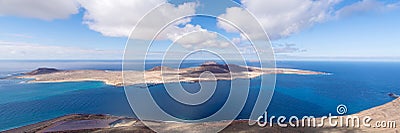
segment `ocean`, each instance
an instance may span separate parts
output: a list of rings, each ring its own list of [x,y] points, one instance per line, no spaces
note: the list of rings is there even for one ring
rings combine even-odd
[[[328,62],[318,61],[278,61],[276,67],[295,68],[333,73],[329,75],[277,75],[276,88],[270,104],[267,110],[269,116],[296,116],[300,117],[311,115],[316,117],[330,114],[337,115],[336,107],[341,104],[346,105],[348,110],[346,114],[351,114],[383,104],[392,100],[388,93],[400,94],[400,62],[346,62],[332,61]],[[56,83],[26,83],[27,79],[0,79],[0,131],[31,124],[69,114],[83,113],[106,114],[121,116],[135,117],[125,96],[124,87],[116,87],[107,85],[101,82],[78,82]],[[151,86],[150,91],[159,105],[173,116],[184,119],[198,119],[214,113],[225,103],[230,86],[230,81],[218,81],[216,96],[211,97],[210,102],[198,107],[187,107],[176,102],[172,102],[163,85]],[[102,61],[0,61],[0,77],[5,77],[18,73],[30,71],[39,67],[53,67],[64,70],[85,69],[110,70],[121,70],[121,61],[111,61],[106,60]],[[259,78],[253,78],[251,82],[251,87],[246,104],[237,119],[245,119],[249,116],[259,89]],[[200,87],[198,83],[182,83],[188,92],[197,92]],[[196,66],[202,63],[198,61],[185,62],[182,67]],[[150,61],[146,69],[159,65],[159,61]]]

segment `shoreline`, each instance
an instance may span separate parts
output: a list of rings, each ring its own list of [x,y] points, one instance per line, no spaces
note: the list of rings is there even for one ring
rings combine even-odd
[[[152,69],[141,72],[142,71],[123,71],[95,70],[72,70],[62,71],[58,70],[53,72],[43,73],[37,71],[42,68],[28,73],[36,72],[40,74],[28,74],[20,76],[14,76],[14,78],[27,79],[34,79],[27,82],[29,83],[46,83],[69,82],[98,81],[103,82],[108,85],[117,86],[126,86],[142,84],[157,84],[179,82],[188,82],[211,81],[224,80],[245,79],[249,79],[269,74],[277,74],[300,75],[332,75],[329,73],[287,68],[265,68],[251,67],[232,65],[234,69],[226,69],[225,66],[218,64],[213,64],[209,66],[203,66],[189,68],[177,69],[162,67],[156,67]],[[212,74],[201,75],[210,71]]]
[[[141,132],[154,132],[143,124],[140,120],[133,118],[116,116],[101,114],[71,114],[52,119],[4,131],[5,132],[61,132],[59,131],[66,132],[130,132],[134,131]],[[263,132],[267,131],[278,132],[341,132],[396,132],[400,131],[399,127],[391,128],[371,128],[359,126],[361,128],[337,127],[333,127],[325,126],[317,128],[309,127],[289,127],[283,128],[274,123],[272,127],[268,126],[264,127],[260,127],[257,125],[248,126],[248,120],[234,120],[228,127],[220,132],[238,132],[242,131],[253,132]],[[396,115],[396,111],[400,109],[400,97],[387,103],[350,115],[353,116],[369,116],[374,119],[371,122],[393,120],[399,120],[400,116]],[[211,128],[216,128],[222,125],[225,121],[206,122],[198,123],[185,123],[175,122],[153,121],[146,121],[152,124],[166,132],[181,132],[196,131],[196,129]],[[75,123],[92,122],[96,123],[94,124],[80,127],[73,124]],[[382,117],[382,113],[387,114]],[[321,119],[317,117],[317,121]],[[345,117],[344,115],[339,117]],[[98,127],[96,128],[90,128],[92,127]]]

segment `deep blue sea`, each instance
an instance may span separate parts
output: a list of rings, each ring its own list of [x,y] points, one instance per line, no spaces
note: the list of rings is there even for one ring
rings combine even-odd
[[[287,61],[277,62],[277,67],[294,68],[327,72],[332,73],[332,75],[277,75],[276,88],[270,104],[267,110],[269,115],[282,116],[291,116],[293,115],[301,117],[306,115],[321,116],[325,116],[331,113],[336,115],[336,107],[340,104],[345,104],[348,109],[347,114],[352,114],[394,100],[386,94],[391,93],[400,94],[400,62],[355,62]],[[106,85],[101,82],[81,82],[59,83],[26,83],[26,79],[0,79],[0,131],[26,125],[61,116],[68,114],[81,113],[96,113],[135,117],[125,97],[125,92],[123,87],[115,87]],[[167,112],[177,117],[187,119],[197,119],[212,114],[222,106],[226,100],[226,96],[229,92],[230,85],[230,81],[218,81],[216,95],[211,98],[212,103],[206,106],[197,108],[190,110],[177,103],[169,102],[171,99],[162,85],[157,85],[149,88],[158,103],[161,107],[167,108]],[[53,67],[66,70],[81,69],[116,70],[121,70],[121,61],[0,61],[0,77],[6,77],[13,74],[30,71],[39,67]],[[246,119],[250,113],[259,89],[258,82],[259,78],[254,78],[251,82],[252,84],[247,102],[237,119]],[[182,85],[190,91],[196,92],[200,88],[198,84],[193,84],[185,83]],[[196,66],[203,62],[186,62],[182,67]],[[150,68],[159,64],[158,60],[150,63],[146,68]]]

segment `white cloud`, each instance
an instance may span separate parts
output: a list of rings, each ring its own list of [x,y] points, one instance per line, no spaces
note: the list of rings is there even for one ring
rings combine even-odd
[[[271,39],[277,39],[291,35],[293,33],[297,32],[306,27],[312,26],[314,23],[322,22],[328,18],[332,12],[332,6],[339,2],[339,0],[325,0],[321,1],[307,0],[271,0],[267,1],[261,0],[242,0],[243,5],[251,12],[252,12],[259,21],[266,31]],[[225,14],[218,16],[230,20],[235,24],[240,25],[246,25],[252,16],[246,14],[246,10],[236,7],[232,7],[227,9]],[[256,37],[264,33],[255,32],[251,32],[258,30],[256,26],[252,25],[247,25],[249,30],[251,34]],[[219,20],[218,26],[228,31],[234,31],[231,26],[227,26],[226,23],[222,23]]]
[[[97,31],[106,36],[119,37],[127,37],[132,29],[141,19],[147,13],[158,5],[164,2],[163,0],[154,0],[150,1],[146,0],[126,1],[124,0],[109,2],[108,0],[92,1],[87,1],[81,0],[79,1],[86,10],[84,18],[84,23],[88,25],[90,29]],[[185,48],[191,49],[209,47],[223,47],[228,44],[217,39],[217,34],[206,30],[199,25],[195,25],[189,24],[192,18],[188,17],[177,21],[167,27],[158,35],[156,39],[161,40],[167,40],[176,41]],[[179,5],[175,5],[168,3],[160,7],[149,15],[145,21],[140,27],[135,27],[139,34],[132,34],[131,38],[148,40],[153,39],[155,33],[159,31],[164,24],[176,19],[177,18],[183,16],[187,16],[195,14],[197,3],[189,2]],[[188,33],[193,33],[188,36],[182,37],[182,36]],[[103,3],[108,1],[108,4]],[[156,17],[150,17],[152,16],[158,16]]]
[[[123,51],[109,50],[103,50],[85,49],[74,47],[70,47],[56,46],[36,44],[32,43],[18,42],[0,41],[0,57],[3,59],[120,59],[122,55]]]
[[[296,44],[292,44],[288,43],[282,44],[274,43],[273,45],[274,53],[279,54],[286,54],[295,53],[304,52],[307,50],[303,49],[296,47]]]
[[[400,2],[392,3],[386,3],[376,0],[363,0],[346,6],[338,10],[334,10],[334,6],[343,0],[267,0],[269,1],[261,0],[241,0],[242,5],[249,10],[259,21],[269,36],[271,40],[275,40],[289,36],[302,30],[302,29],[310,27],[317,23],[325,22],[325,21],[350,15],[357,13],[369,11],[384,11],[400,8]],[[253,16],[247,15],[246,10],[236,7],[226,8],[226,13],[219,16],[219,17],[230,20],[238,26],[243,25],[247,26],[244,27],[250,31],[249,36],[253,36],[256,38],[264,33],[256,32],[258,27],[254,25],[246,25]],[[229,32],[238,32],[235,28],[222,21],[218,21],[218,26],[223,29]]]
[[[386,4],[382,2],[375,0],[362,0],[364,1],[360,1],[348,6],[342,8],[335,13],[336,17],[341,18],[339,17],[344,17],[359,13],[367,12],[370,11],[381,12],[390,10],[398,8],[400,4],[400,2],[395,3],[391,4]]]
[[[181,38],[182,35],[192,32],[199,31],[206,31],[208,30],[204,29],[199,25],[186,24],[184,27],[180,28],[176,26],[170,26],[165,29],[159,34],[161,34],[159,38],[160,39],[168,39],[172,41],[176,41],[177,39]],[[177,25],[176,23],[175,25]]]
[[[32,18],[36,18],[45,20],[62,19],[68,18],[71,14],[75,14],[79,12],[79,3],[78,3],[74,0],[0,0],[0,16],[16,16]]]
[[[190,49],[211,48],[224,48],[229,46],[230,44],[227,40],[223,40],[218,34],[214,32],[210,32],[206,30],[202,29],[201,31],[192,32],[185,35],[180,38],[177,39],[176,43],[180,44],[181,45],[185,48]]]
[[[146,13],[159,4],[160,4],[166,1],[162,0],[150,0],[146,1],[142,0],[117,0],[113,1],[107,0],[79,0],[79,2],[84,9],[85,7],[84,23],[88,25],[90,29],[101,33],[106,36],[127,36],[132,28]]]
[[[288,55],[298,53],[306,52],[308,50],[300,48],[295,45],[297,44],[283,43],[273,43],[272,46],[274,53],[274,54],[279,55]],[[249,43],[246,44],[242,43],[238,45],[239,51],[243,54],[247,54],[252,55],[257,54],[255,48]],[[260,51],[259,49],[258,51]]]
[[[97,31],[101,33],[106,36],[121,37],[127,37],[132,29],[141,19],[147,13],[152,9],[161,4],[167,1],[163,0],[115,0],[111,2],[110,0],[97,0],[95,1],[79,0],[83,8],[87,9],[84,16],[84,23],[88,25],[91,30]],[[160,7],[159,12],[155,12],[157,17],[151,18],[151,23],[146,23],[140,27],[136,27],[144,32],[135,36],[135,38],[144,39],[151,39],[153,36],[149,34],[159,30],[152,27],[158,27],[160,21],[164,22],[165,21],[173,19],[179,16],[191,15],[195,13],[196,3],[186,3],[176,6],[172,4],[167,3],[166,5]],[[185,24],[191,20],[183,20],[178,24]]]

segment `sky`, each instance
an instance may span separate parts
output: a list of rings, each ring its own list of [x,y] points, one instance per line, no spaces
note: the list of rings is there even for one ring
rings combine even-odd
[[[55,60],[59,59],[90,60],[122,60],[126,45],[131,40],[144,40],[149,41],[154,37],[151,33],[160,30],[157,26],[163,22],[169,22],[181,16],[192,16],[180,19],[166,27],[155,40],[151,50],[155,55],[163,52],[174,43],[178,44],[173,46],[175,54],[184,51],[190,51],[198,49],[213,48],[217,51],[234,51],[230,45],[236,45],[242,54],[248,52],[249,40],[244,36],[265,41],[260,31],[265,31],[267,35],[277,60],[355,60],[400,61],[400,0],[257,0],[238,0],[234,2],[227,0],[222,0],[217,2],[210,0],[195,0],[191,1],[175,0],[170,1],[160,0],[43,0],[36,1],[16,0],[0,0],[0,60]],[[154,17],[137,29],[144,31],[139,34],[130,32],[152,8],[161,12],[153,12],[159,17]],[[232,24],[248,32],[244,33],[232,28]],[[208,14],[215,17],[195,16],[197,14]],[[261,29],[251,21],[254,16]],[[221,19],[231,22],[227,23]]]

